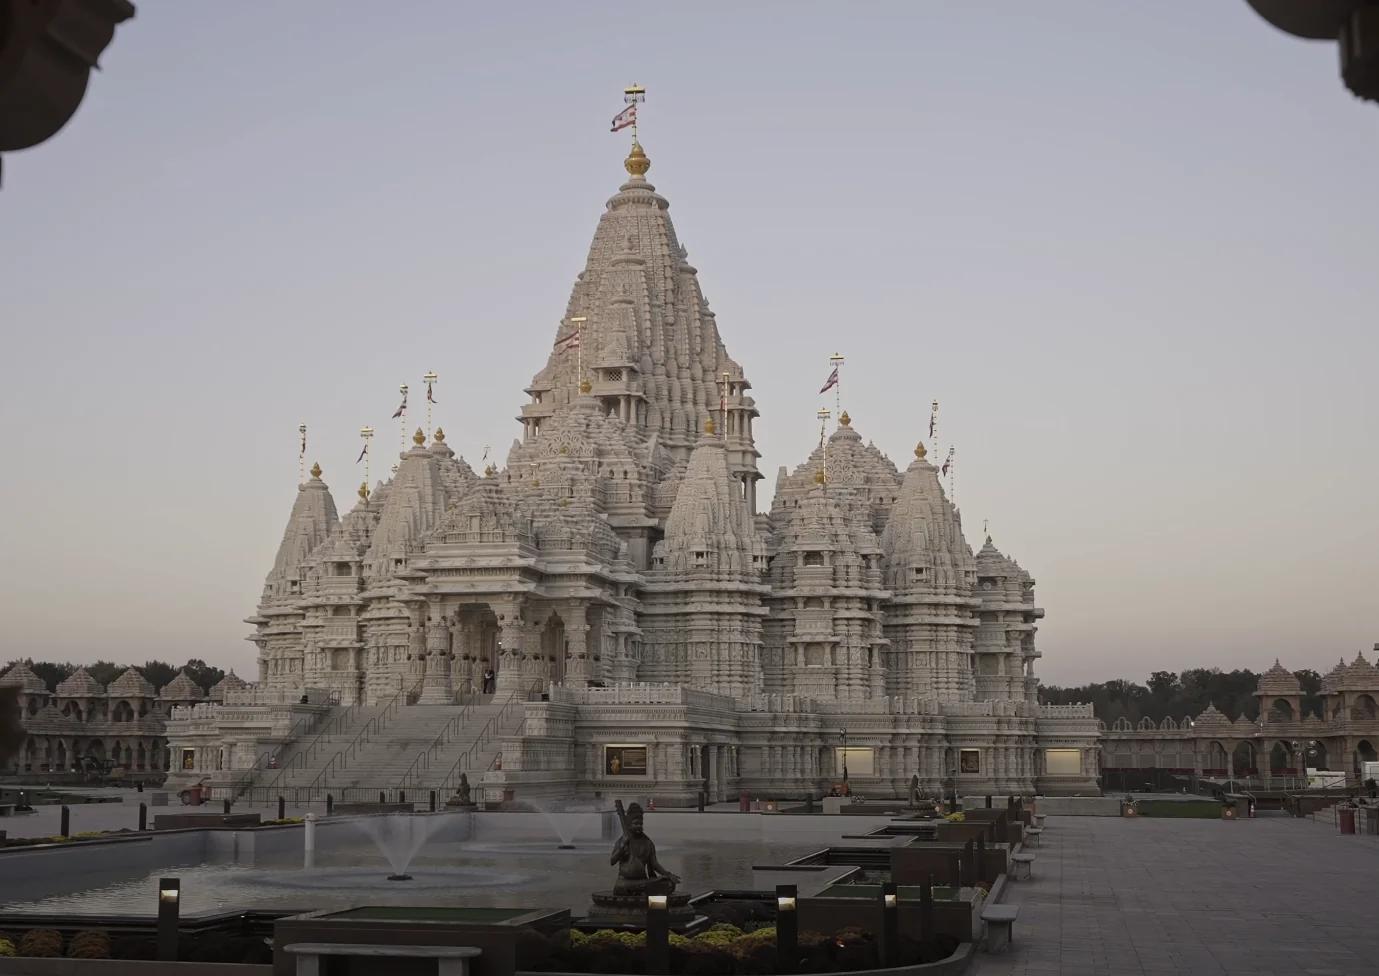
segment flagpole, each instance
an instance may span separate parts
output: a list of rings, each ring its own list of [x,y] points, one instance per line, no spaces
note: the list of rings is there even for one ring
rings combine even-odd
[[[365,475],[360,491],[360,497],[367,503],[369,492],[371,461],[369,451],[371,440],[375,432],[374,428],[366,425],[360,428],[360,436],[364,440],[363,459],[365,463]]]
[[[300,437],[299,462],[299,484],[305,484],[306,478],[305,462],[307,425],[303,423],[298,426]]]
[[[839,353],[835,352],[830,358],[830,362],[835,370],[837,370],[839,378],[834,387],[835,391],[835,417],[839,418],[839,423],[841,416],[841,368],[845,361],[844,357]]]
[[[930,428],[929,432],[931,448],[935,457],[939,457],[939,445],[937,436],[938,426],[939,401],[935,398],[931,404],[931,411]]]
[[[956,510],[955,476],[956,466],[955,459],[956,455],[955,446],[950,447],[949,458],[949,497],[950,502]]]
[[[426,427],[428,440],[430,438],[432,429],[433,385],[438,382],[438,374],[432,371],[425,374],[423,378],[427,385],[427,416]]]
[[[645,88],[634,83],[624,89],[624,100],[628,105],[644,102],[645,98]],[[631,125],[632,133],[632,142],[634,146],[638,144],[638,132],[635,108]]]
[[[822,477],[820,484],[827,484],[828,457],[828,444],[825,434],[827,421],[831,415],[830,411],[826,408],[820,408],[816,415],[820,421],[820,439],[823,450],[823,465],[821,473]]]
[[[402,401],[399,411],[400,429],[399,427],[400,439],[400,451],[405,452],[407,448],[407,436],[406,432],[407,422],[406,413],[409,387],[407,383],[402,383],[398,389],[402,397]]]

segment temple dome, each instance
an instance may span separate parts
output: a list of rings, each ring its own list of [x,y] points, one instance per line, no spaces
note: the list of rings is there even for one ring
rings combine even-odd
[[[909,467],[881,538],[887,565],[886,587],[897,593],[928,592],[934,594],[967,595],[975,582],[976,564],[963,536],[959,514],[943,493],[936,468],[926,460],[918,457]]]
[[[227,691],[237,691],[248,687],[247,682],[240,678],[232,670],[211,687],[209,696],[213,701],[224,702]]]
[[[45,682],[30,668],[26,662],[21,661],[14,664],[0,676],[0,687],[18,687],[23,693],[30,694],[41,693],[46,694],[48,690]]]
[[[182,670],[166,685],[159,691],[159,697],[165,700],[177,701],[198,700],[206,698],[206,691],[199,686]]]
[[[152,698],[156,696],[156,689],[139,670],[130,667],[120,674],[110,685],[108,691],[111,698]]]
[[[69,677],[57,685],[56,692],[58,696],[70,698],[99,697],[106,695],[106,689],[82,666]]]
[[[1281,665],[1280,661],[1276,658],[1274,665],[1261,675],[1258,682],[1256,695],[1272,695],[1293,696],[1301,693],[1301,685],[1299,680],[1296,676]]]

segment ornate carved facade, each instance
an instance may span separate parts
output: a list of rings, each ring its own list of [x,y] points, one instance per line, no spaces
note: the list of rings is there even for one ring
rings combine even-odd
[[[1096,732],[1090,710],[1041,710],[1034,696],[1034,581],[990,543],[975,557],[922,445],[904,473],[853,428],[850,417],[793,473],[782,468],[769,514],[757,514],[756,404],[743,368],[730,357],[661,197],[645,178],[650,162],[636,145],[625,163],[630,176],[608,203],[544,365],[531,380],[505,467],[476,473],[450,450],[440,429],[400,456],[396,473],[340,518],[318,466],[299,492],[253,624],[262,693],[325,690],[343,703],[441,705],[484,695],[483,674],[496,674],[496,701],[533,698],[484,785],[531,794],[567,794],[654,782],[656,795],[684,801],[706,786],[715,797],[743,788],[816,789],[839,777],[844,745],[853,780],[899,791],[916,772],[934,791],[953,777],[973,792],[1093,788]],[[1040,741],[1047,735],[1059,752],[1053,769]]]

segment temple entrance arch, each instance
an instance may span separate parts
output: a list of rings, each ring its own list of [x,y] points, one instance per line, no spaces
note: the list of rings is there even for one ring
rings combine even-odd
[[[1309,745],[1308,756],[1309,764],[1314,768],[1318,770],[1329,770],[1329,759],[1327,749],[1323,742],[1319,741]]]
[[[1218,741],[1212,741],[1208,747],[1205,769],[1223,771],[1229,771],[1229,760],[1227,752],[1223,744]]]
[[[1379,757],[1373,744],[1368,740],[1360,740],[1355,750],[1354,770],[1357,782],[1363,781],[1364,763],[1379,761]]]
[[[1257,766],[1256,754],[1253,744],[1248,741],[1242,741],[1237,744],[1232,752],[1231,761],[1232,774],[1237,778],[1244,778],[1254,774]]]
[[[499,647],[499,621],[496,613],[489,603],[462,604],[454,612],[452,626],[452,644],[456,661],[454,681],[456,691],[462,694],[484,694],[484,674],[492,670],[495,685],[501,662]]]
[[[1357,698],[1352,711],[1352,718],[1363,720],[1371,720],[1379,718],[1379,705],[1370,694],[1362,694]]]

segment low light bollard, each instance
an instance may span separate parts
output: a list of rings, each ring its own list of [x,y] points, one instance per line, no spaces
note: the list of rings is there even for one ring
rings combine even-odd
[[[223,798],[223,814],[228,815],[231,813],[232,805],[232,801],[229,797]]]
[[[315,855],[317,818],[314,813],[308,812],[305,817],[304,824],[304,867],[309,869],[314,867]]]
[[[67,805],[62,805],[60,811],[60,835],[65,838],[70,836],[70,809]]]
[[[161,961],[176,961],[178,953],[178,934],[180,903],[180,878],[161,878],[159,884],[157,928],[157,958]]]
[[[933,885],[933,875],[930,874],[926,883],[921,886],[920,899],[920,927],[919,936],[921,941],[931,939],[935,936]]]
[[[898,925],[898,892],[897,885],[893,880],[882,884],[881,907],[882,911],[881,942],[881,962],[884,967],[892,968],[898,965],[899,958]]]
[[[776,904],[777,910],[776,923],[777,973],[791,973],[798,964],[798,932],[797,885],[776,885]]]
[[[138,830],[142,832],[147,830],[147,805],[141,802],[138,806]]]
[[[429,811],[432,813],[436,812],[437,808],[437,793],[434,789],[429,792]]]
[[[280,795],[277,799],[277,819],[280,821],[286,819],[285,812],[285,798]]]
[[[669,970],[669,928],[668,895],[662,894],[647,895],[646,954],[647,973],[653,976],[664,976]]]
[[[334,800],[332,794],[326,794],[326,815],[330,817],[333,813]]]

